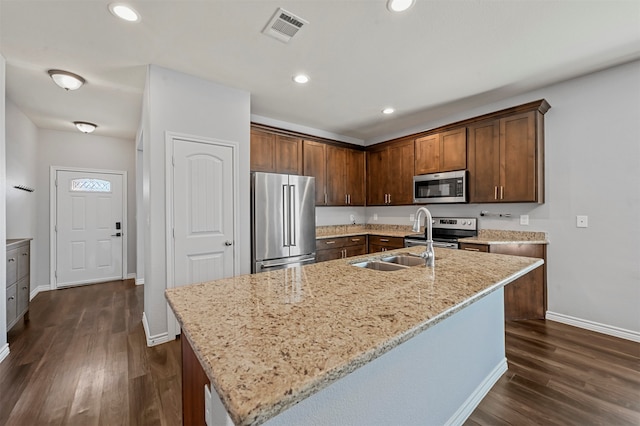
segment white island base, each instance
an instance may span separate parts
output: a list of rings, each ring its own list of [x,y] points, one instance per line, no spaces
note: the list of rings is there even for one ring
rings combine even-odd
[[[267,421],[267,426],[292,425],[459,425],[465,421],[507,368],[505,353],[503,288],[499,288],[342,378]],[[214,391],[209,411],[209,425],[234,425]]]

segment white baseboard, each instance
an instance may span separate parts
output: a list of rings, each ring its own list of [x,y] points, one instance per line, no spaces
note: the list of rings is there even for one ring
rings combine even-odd
[[[52,289],[50,285],[41,285],[32,289],[30,293],[30,300],[33,300],[34,297],[41,292],[49,291],[53,290]]]
[[[508,367],[506,358],[504,358],[492,371],[478,386],[475,390],[459,408],[450,419],[446,422],[446,426],[462,425],[473,412],[495,384],[502,376],[507,371]]]
[[[142,322],[148,347],[159,345],[170,341],[175,340],[175,336],[169,336],[168,332],[161,333],[156,335],[150,335],[150,333],[146,313],[143,312]]]
[[[144,285],[144,278],[139,278],[141,279],[136,278],[135,280],[135,284],[138,285]]]
[[[0,363],[8,356],[10,352],[9,346],[8,342],[7,344],[6,342],[2,348],[0,348]]]
[[[546,314],[546,319],[593,331],[636,342],[640,342],[640,333],[635,331],[625,329],[595,322],[566,315],[547,311]]]
[[[127,273],[126,279],[136,279],[136,273],[129,273],[128,275]]]

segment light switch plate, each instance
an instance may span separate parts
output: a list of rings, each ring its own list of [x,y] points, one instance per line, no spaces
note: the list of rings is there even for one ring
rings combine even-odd
[[[350,214],[350,222],[353,224],[355,224],[355,218],[354,214]]]
[[[378,214],[374,213],[373,218],[374,221],[377,221],[378,219]]]
[[[415,220],[415,216],[414,214],[410,214],[409,216],[409,220],[410,222],[414,222]]]
[[[529,216],[527,215],[520,215],[520,225],[529,225]]]
[[[576,216],[576,226],[579,228],[587,228],[588,226],[588,216],[584,215],[580,215]]]

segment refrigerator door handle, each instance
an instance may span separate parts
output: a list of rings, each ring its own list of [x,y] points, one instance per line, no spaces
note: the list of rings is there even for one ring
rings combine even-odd
[[[289,185],[289,204],[290,208],[289,223],[290,228],[289,233],[289,246],[296,246],[296,198],[295,200],[296,193],[296,189],[295,185]]]
[[[290,204],[288,186],[290,185],[282,185],[283,214],[282,217],[283,222],[282,226],[283,238],[282,246],[286,247],[290,246],[289,242],[290,234],[289,236],[290,228],[290,220],[289,216],[290,212]]]

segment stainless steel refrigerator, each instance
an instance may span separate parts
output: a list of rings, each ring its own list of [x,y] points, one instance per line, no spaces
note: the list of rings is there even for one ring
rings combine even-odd
[[[256,273],[306,264],[315,262],[315,178],[311,177],[281,174],[255,172],[251,174],[252,272]]]

